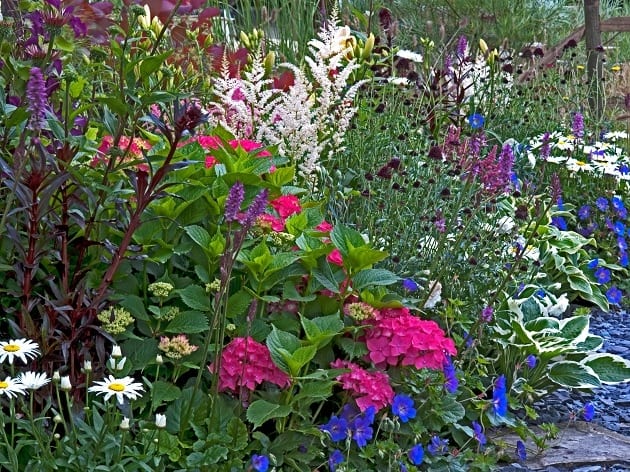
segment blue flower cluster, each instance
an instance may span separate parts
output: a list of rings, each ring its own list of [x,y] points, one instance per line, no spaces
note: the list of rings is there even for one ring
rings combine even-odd
[[[328,433],[333,442],[344,441],[347,437],[351,437],[359,447],[365,447],[370,439],[372,439],[373,433],[372,425],[375,418],[376,410],[374,406],[368,407],[364,413],[360,413],[353,405],[345,404],[339,417],[335,415],[330,418],[329,422],[321,426],[320,429]]]

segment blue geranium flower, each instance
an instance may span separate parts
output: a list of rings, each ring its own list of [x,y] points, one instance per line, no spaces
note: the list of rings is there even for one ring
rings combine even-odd
[[[416,411],[413,400],[409,395],[399,394],[394,397],[392,404],[392,411],[394,415],[398,416],[403,423],[407,423],[411,419],[416,418]]]
[[[610,270],[604,267],[600,267],[595,271],[594,275],[598,283],[603,284],[605,284],[609,282],[611,278]]]
[[[554,216],[553,215],[551,224],[559,229],[563,231],[566,231],[568,227],[567,223],[564,217],[560,216]]]
[[[623,297],[623,293],[620,289],[615,286],[611,286],[608,290],[607,289],[606,296],[608,300],[611,304],[619,304],[621,301]]]
[[[422,445],[418,444],[409,450],[408,455],[409,458],[413,465],[421,465],[423,461],[424,457],[424,450]]]
[[[527,368],[534,369],[537,364],[537,358],[535,355],[531,354],[526,357],[525,364],[529,367]]]
[[[592,421],[595,415],[595,410],[593,404],[589,402],[588,402],[584,405],[583,412],[583,416],[584,420],[588,422]]]
[[[590,216],[591,207],[588,205],[584,205],[578,210],[577,215],[580,220],[585,220],[589,218]]]
[[[478,441],[479,445],[483,447],[486,443],[486,438],[482,427],[477,421],[473,421],[472,424],[473,429],[474,433],[474,438]]]
[[[404,289],[410,292],[414,292],[418,290],[420,287],[420,285],[412,279],[410,278],[407,278],[403,279],[402,284]]]
[[[467,120],[472,129],[478,129],[483,127],[485,123],[485,119],[483,115],[476,113],[471,115],[470,115]]]
[[[626,228],[624,223],[620,221],[616,221],[614,224],[614,232],[619,236],[623,236],[626,232]]]
[[[451,359],[447,354],[443,370],[445,378],[444,386],[448,393],[454,394],[458,390],[459,382],[456,373],[455,367]]]
[[[345,440],[348,434],[349,427],[348,426],[348,421],[342,417],[332,416],[327,424],[320,426],[320,429],[330,434],[331,440],[334,442],[342,441]]]
[[[527,457],[527,453],[526,450],[525,445],[522,440],[518,440],[516,444],[516,453],[518,457],[521,461],[525,461]]]
[[[337,449],[333,451],[333,452],[329,457],[328,462],[330,471],[335,472],[337,468],[337,465],[341,464],[344,460],[344,456],[340,450]]]
[[[589,262],[587,266],[590,269],[594,269],[598,266],[599,262],[598,258],[595,258]]]
[[[251,460],[253,470],[257,472],[266,472],[269,468],[269,458],[264,455],[253,454]]]
[[[619,265],[623,267],[627,267],[629,264],[628,254],[627,251],[621,251],[619,255]]]
[[[493,399],[492,403],[494,412],[499,416],[506,416],[508,409],[508,403],[506,385],[505,375],[503,374],[497,378],[494,384]]]
[[[373,434],[373,430],[371,426],[372,422],[369,417],[362,416],[358,416],[354,421],[352,425],[352,437],[356,442],[359,447],[365,447],[370,439],[372,439]]]
[[[600,211],[604,212],[608,210],[608,200],[604,197],[598,197],[596,201],[596,206]]]
[[[427,447],[427,451],[432,455],[444,454],[448,453],[448,439],[441,439],[438,435],[434,435],[431,440]]]

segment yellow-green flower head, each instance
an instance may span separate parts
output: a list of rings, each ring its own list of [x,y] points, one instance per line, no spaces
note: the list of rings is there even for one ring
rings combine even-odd
[[[162,315],[161,319],[165,320],[166,321],[170,321],[177,317],[180,313],[180,309],[179,308],[174,306],[175,307],[167,307],[162,310]]]
[[[344,306],[344,311],[345,315],[358,321],[375,318],[377,312],[375,308],[368,304],[363,302],[356,302],[354,303],[350,303]]]
[[[199,346],[191,345],[186,335],[179,335],[169,339],[170,338],[164,336],[160,338],[160,342],[158,348],[162,351],[164,351],[166,356],[172,359],[177,359],[191,354],[197,350]]]
[[[129,324],[133,323],[134,319],[130,313],[123,308],[112,308],[110,309],[101,311],[97,316],[98,320],[101,321],[104,330],[114,335],[123,333]]]
[[[153,295],[157,297],[164,298],[168,297],[170,293],[174,288],[172,284],[165,282],[156,282],[149,285],[148,289]]]
[[[207,283],[205,286],[207,294],[208,293],[217,292],[220,288],[221,284],[219,279],[214,279],[212,283]]]

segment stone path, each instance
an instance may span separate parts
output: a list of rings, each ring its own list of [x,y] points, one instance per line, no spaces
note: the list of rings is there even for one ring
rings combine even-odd
[[[519,438],[515,435],[497,436],[506,442],[508,450],[514,452],[512,464],[502,464],[499,470],[503,472],[520,472],[533,471],[556,472],[630,472],[630,384],[622,384],[614,386],[605,386],[589,394],[575,392],[557,391],[535,406],[543,422],[552,422],[560,428],[559,438],[549,442],[550,447],[538,455],[534,443],[526,443],[528,455],[526,462],[518,462],[515,453],[515,444]],[[591,317],[591,332],[602,336],[605,340],[602,351],[614,353],[630,360],[630,316],[626,311],[609,313],[595,312]],[[580,421],[570,421],[588,400],[595,406],[596,416],[592,423]]]

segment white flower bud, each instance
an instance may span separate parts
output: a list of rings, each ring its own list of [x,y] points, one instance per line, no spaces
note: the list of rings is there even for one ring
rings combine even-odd
[[[130,429],[130,419],[124,416],[119,426],[121,430],[125,431]]]
[[[60,380],[61,379],[59,371],[55,371],[52,378],[53,382],[58,383]]]
[[[62,376],[60,382],[60,389],[64,391],[69,391],[72,389],[72,385],[69,376]]]
[[[92,370],[92,365],[90,360],[85,360],[84,363],[83,368],[84,372],[91,372]]]
[[[162,355],[158,354],[155,360],[158,365],[162,365],[164,363]]]
[[[114,358],[118,358],[122,357],[122,353],[121,348],[119,345],[115,345],[112,347],[112,351],[111,356]]]
[[[156,414],[156,418],[155,421],[156,427],[161,429],[166,427],[166,416],[162,414]]]

